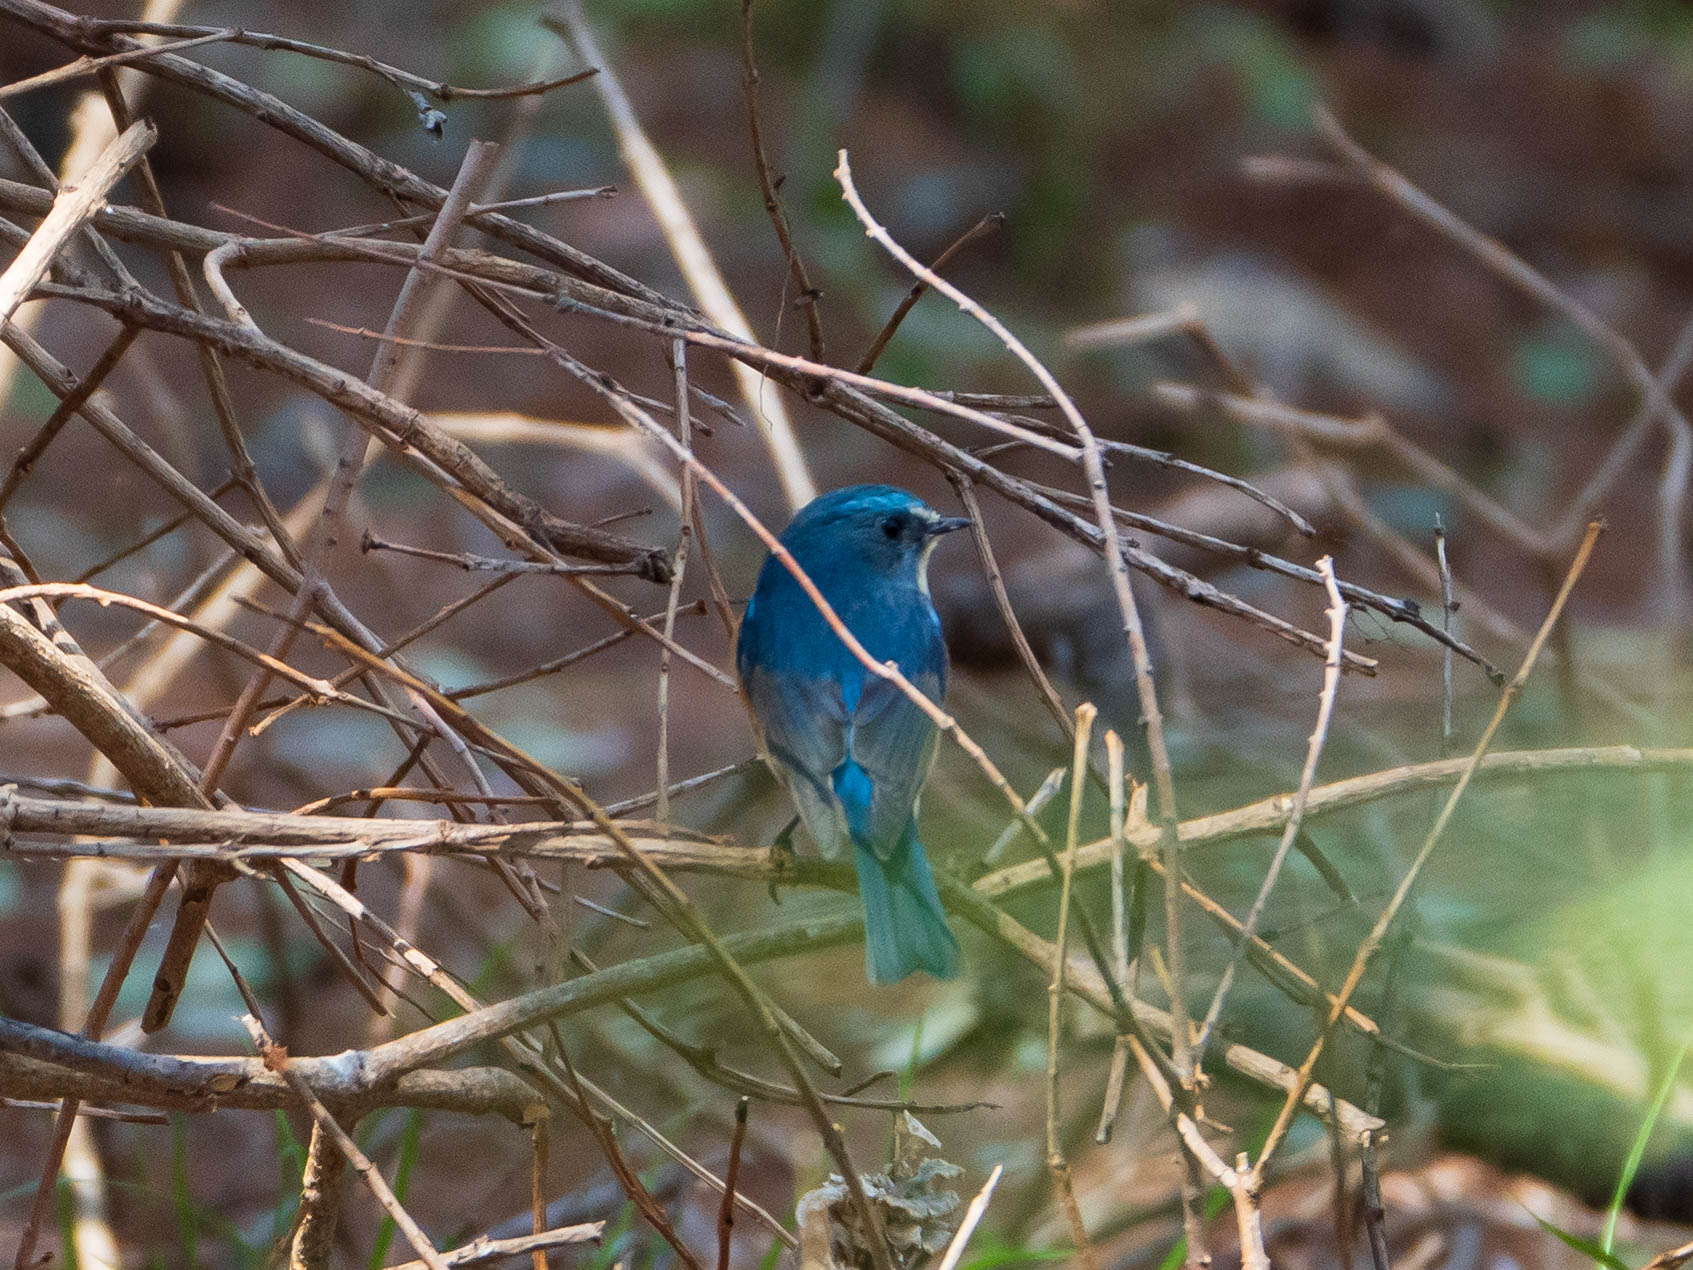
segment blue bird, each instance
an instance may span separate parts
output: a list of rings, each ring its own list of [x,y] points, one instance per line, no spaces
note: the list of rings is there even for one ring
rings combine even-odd
[[[784,564],[767,556],[739,631],[736,665],[770,765],[794,801],[800,820],[828,859],[851,845],[865,915],[867,976],[873,984],[891,984],[920,969],[945,980],[959,973],[959,949],[942,909],[916,825],[919,796],[935,756],[937,729],[899,687],[867,670],[831,629]],[[928,559],[940,535],[969,526],[968,519],[943,517],[908,492],[887,486],[859,485],[826,493],[802,508],[779,539],[856,638],[878,662],[893,661],[915,686],[937,703],[945,692],[949,660],[927,582]]]

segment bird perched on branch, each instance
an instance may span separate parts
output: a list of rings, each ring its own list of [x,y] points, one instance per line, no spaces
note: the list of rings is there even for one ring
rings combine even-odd
[[[957,976],[959,947],[946,922],[916,825],[919,796],[934,759],[937,728],[899,685],[872,672],[842,641],[783,561],[772,553],[764,562],[739,632],[736,666],[759,730],[767,761],[791,796],[804,826],[826,858],[852,848],[865,915],[867,976],[875,984],[891,984],[921,969],[942,979]],[[968,519],[943,517],[914,496],[896,488],[864,484],[826,493],[800,510],[779,541],[876,663],[891,661],[932,702],[944,696],[949,661],[927,582],[928,559],[940,536],[968,526]]]

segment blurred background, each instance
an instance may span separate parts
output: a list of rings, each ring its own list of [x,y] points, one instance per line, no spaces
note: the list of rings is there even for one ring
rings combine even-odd
[[[1608,350],[1333,162],[1311,122],[1324,104],[1359,143],[1620,333],[1656,372],[1693,314],[1693,8],[1657,0],[1609,4],[1344,0],[1265,3],[758,0],[753,15],[767,149],[819,300],[830,362],[851,367],[910,284],[853,220],[829,171],[845,146],[865,200],[901,243],[926,260],[993,211],[1005,226],[964,248],[946,272],[1047,359],[1102,437],[1154,448],[1261,483],[1316,523],[1314,540],[1220,486],[1118,457],[1110,480],[1117,504],[1308,564],[1331,552],[1340,576],[1441,613],[1430,579],[1438,523],[1466,599],[1453,629],[1509,674],[1551,600],[1564,518],[1637,413],[1639,394]],[[1394,1236],[1419,1266],[1584,1261],[1536,1229],[1516,1201],[1578,1229],[1615,1186],[1630,1141],[1693,1019],[1685,780],[1607,773],[1477,785],[1417,893],[1392,1027],[1431,1062],[1388,1062]],[[966,977],[868,990],[856,946],[769,964],[758,977],[860,1077],[886,1069],[919,1102],[998,1105],[926,1120],[972,1192],[996,1162],[1008,1173],[967,1265],[1024,1264],[1071,1255],[1043,1167],[1044,976],[965,930]],[[1668,429],[1651,426],[1597,507],[1608,527],[1558,640],[1495,747],[1688,744],[1683,517]],[[439,141],[379,78],[307,58],[215,44],[188,54],[264,88],[438,184],[449,185],[470,138],[509,139],[507,197],[612,184],[617,195],[523,212],[539,226],[673,297],[687,290],[589,84],[517,102],[452,101]],[[762,343],[803,354],[805,331],[755,179],[741,86],[739,6],[727,0],[590,0],[587,16]],[[562,515],[668,547],[678,516],[673,465],[623,432],[596,398],[535,358],[434,353],[413,402],[447,419],[511,482]],[[1293,789],[1316,708],[1321,662],[1273,637],[1143,584],[1184,818]],[[98,1128],[114,1225],[134,1265],[261,1265],[296,1196],[303,1119],[230,1113]],[[173,216],[233,232],[317,231],[392,217],[392,206],[315,154],[202,96],[150,83],[138,103],[162,133],[153,158]],[[469,86],[519,82],[579,66],[531,4],[306,4],[185,4],[175,20],[273,30]],[[473,699],[478,718],[609,803],[653,788],[657,648],[629,639],[549,677]],[[1176,1155],[1149,1093],[1132,1085],[1114,1142],[1091,1144],[1113,1039],[1107,1021],[1078,1010],[1067,1020],[1065,1133],[1087,1221],[1110,1265],[1157,1265],[1179,1233]],[[1138,736],[1138,708],[1103,568],[1028,515],[983,495],[985,519],[1017,609],[1068,706],[1090,698],[1125,736]],[[464,1117],[395,1111],[367,1117],[358,1136],[441,1240],[527,1220],[528,1155],[516,1129]],[[71,426],[6,508],[7,524],[44,578],[71,579],[171,519],[176,508],[87,429]],[[973,551],[952,539],[932,563],[956,670],[950,705],[1026,795],[1069,748],[1016,661]],[[1298,859],[1268,917],[1276,944],[1320,977],[1338,977],[1420,843],[1438,803],[1418,794],[1311,824],[1360,902],[1340,904]],[[1345,678],[1320,782],[1442,756],[1440,649],[1410,628],[1357,612],[1347,646],[1381,660],[1378,676]],[[365,1007],[275,898],[240,884],[220,893],[217,919],[295,1053],[333,1053],[369,1038]],[[604,639],[619,628],[557,578],[523,577],[415,646],[415,662],[449,689],[487,683]],[[386,781],[405,753],[368,715],[298,709],[241,748],[223,787],[248,806],[288,808]],[[1279,402],[1352,420],[1375,414],[1458,482],[1380,450],[1316,446],[1158,391],[1163,382],[1229,387],[1189,340],[1088,341],[1089,324],[1190,306],[1228,356]],[[570,1020],[583,1068],[715,1169],[724,1162],[734,1097],[699,1080],[629,1020],[607,1011]],[[420,943],[491,999],[534,986],[542,940],[493,878],[443,861],[421,903]],[[277,339],[362,376],[370,343],[307,320],[381,329],[399,279],[389,269],[319,265],[239,274],[241,300]],[[145,334],[106,386],[123,417],[205,489],[228,465],[187,344]],[[61,1027],[60,869],[0,863],[0,1010]],[[228,371],[263,482],[286,511],[332,463],[342,421],[289,383],[233,363]],[[987,333],[933,295],[917,305],[876,366],[880,376],[933,388],[1026,393],[1034,386]],[[168,676],[132,652],[110,670],[198,761],[248,672],[202,647]],[[558,1221],[610,1218],[615,1238],[559,1264],[670,1264],[576,1126],[562,1126],[551,1169]],[[414,546],[492,554],[499,544],[415,475],[380,457],[361,483],[353,525]],[[345,561],[336,588],[385,634],[403,633],[479,582],[449,567],[381,553]],[[790,396],[799,441],[819,485],[890,481],[956,510],[942,475]],[[968,759],[945,747],[923,807],[936,867],[971,879],[1007,817]],[[1326,1143],[1315,1121],[1302,1126],[1267,1208],[1288,1264],[1337,1265]],[[679,779],[752,757],[754,744],[735,696],[682,665],[673,672],[670,772]],[[780,1217],[830,1169],[801,1115],[755,1104],[743,1185]],[[1684,1078],[1663,1112],[1633,1198],[1648,1216],[1692,1217],[1693,1089]],[[768,778],[752,770],[675,799],[678,824],[765,843],[790,813]],[[204,953],[175,1023],[148,1044],[170,1052],[246,1053],[234,988]],[[102,575],[106,586],[167,603],[218,563],[220,544],[198,527],[168,536]],[[1147,548],[1310,630],[1324,630],[1320,589],[1148,538]],[[572,353],[637,391],[666,397],[671,375],[655,342],[567,316],[549,328]],[[87,746],[64,723],[12,713],[0,718],[0,779],[88,776]],[[744,1066],[765,1061],[726,991],[705,981],[650,1001],[669,1026]],[[1315,1021],[1249,972],[1231,999],[1224,1032],[1296,1064]],[[755,429],[712,418],[698,451],[773,526],[788,512]],[[0,1231],[22,1223],[51,1131],[45,1113],[0,1108]],[[841,897],[689,882],[718,930],[837,908]],[[1238,914],[1251,903],[1274,839],[1252,839],[1195,855],[1194,880]],[[689,1236],[710,1243],[715,1201],[637,1139],[628,1147]],[[117,328],[83,308],[49,305],[37,333],[62,361],[86,369]],[[708,495],[702,511],[732,597],[744,600],[763,553],[753,536]],[[5,103],[50,164],[64,152],[77,84]],[[1498,696],[1477,667],[1457,663],[1451,753],[1468,753]],[[0,415],[0,452],[12,454],[53,410],[53,396],[22,372]],[[671,935],[581,914],[582,939],[602,964],[654,951]],[[0,80],[67,62],[65,50],[0,17]],[[86,648],[107,653],[136,629],[130,616],[80,606],[65,615]],[[383,1216],[360,1192],[344,1217],[346,1264],[372,1264]],[[1214,1112],[1251,1143],[1275,1108],[1223,1080]],[[112,878],[93,933],[96,976],[135,891]],[[683,615],[676,638],[721,667],[730,645],[710,616]],[[887,1115],[855,1112],[845,1127],[860,1162],[886,1156]],[[486,316],[461,303],[441,338],[469,346],[508,342]],[[361,897],[392,915],[406,875],[385,866],[360,872]],[[1229,944],[1194,922],[1196,984],[1208,995]],[[1347,1043],[1320,1076],[1359,1097],[1369,1051]],[[611,588],[640,613],[663,612],[663,588],[619,578]],[[695,353],[696,381],[739,404],[723,363]],[[629,913],[639,906],[614,880],[592,879],[583,893]],[[167,289],[157,257],[125,252],[144,284]],[[245,613],[229,629],[263,647],[273,623]],[[1050,934],[1051,894],[1011,905]],[[146,980],[137,974],[117,1017],[139,1014]],[[1642,1251],[1682,1241],[1630,1225]],[[754,1229],[740,1255],[757,1265],[770,1243]],[[1007,468],[1075,482],[1026,456]],[[1090,879],[1081,900],[1104,915],[1105,887]],[[339,664],[314,648],[299,663],[322,674]],[[1359,1006],[1383,1006],[1377,974]]]

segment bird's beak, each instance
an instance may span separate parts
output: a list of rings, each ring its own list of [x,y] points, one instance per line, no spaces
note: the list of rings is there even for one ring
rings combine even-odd
[[[930,525],[929,534],[934,537],[968,528],[974,523],[969,518],[955,517],[939,517]]]

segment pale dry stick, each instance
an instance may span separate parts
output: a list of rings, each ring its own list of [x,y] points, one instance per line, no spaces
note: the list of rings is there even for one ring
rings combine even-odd
[[[1412,863],[1389,902],[1360,947],[1339,990],[1334,995],[1322,1029],[1298,1072],[1300,1092],[1309,1087],[1315,1066],[1334,1027],[1361,982],[1371,960],[1407,899],[1451,820],[1457,804],[1476,773],[1512,702],[1522,689],[1588,561],[1604,523],[1592,521],[1561,586],[1524,659],[1521,667],[1507,686],[1489,722],[1469,757],[1465,760],[1458,779]],[[1291,1095],[1276,1118],[1252,1169],[1258,1177],[1283,1140],[1297,1111],[1297,1104]]]
[[[498,1262],[527,1253],[534,1257],[539,1270],[545,1270],[548,1250],[583,1243],[599,1243],[603,1235],[604,1221],[594,1221],[577,1225],[541,1231],[530,1235],[498,1239],[481,1236],[458,1248],[440,1253],[441,1262],[452,1270]],[[411,1261],[391,1266],[385,1270],[426,1270],[425,1262]]]
[[[560,190],[545,194],[473,204],[463,219],[468,223],[474,223],[478,218],[490,213],[550,206],[560,203],[614,197],[618,191],[612,184],[594,187]],[[435,219],[436,213],[430,212],[391,220],[322,231],[310,237],[332,239],[347,237],[367,237],[389,233],[397,229],[428,226]],[[509,154],[512,149],[509,137],[501,142],[502,149]]]
[[[1693,1260],[1693,1241],[1689,1241],[1681,1246],[1668,1250],[1653,1257],[1642,1270],[1679,1270],[1684,1265]]]
[[[1098,1259],[1087,1232],[1075,1191],[1072,1172],[1062,1147],[1058,1056],[1065,986],[1066,948],[1075,856],[1079,835],[1079,823],[1089,763],[1088,748],[1098,708],[1086,701],[1076,709],[1065,853],[1048,999],[1048,1039],[1046,1065],[1046,1164],[1051,1174],[1059,1208],[1065,1216],[1082,1270],[1098,1270]]]
[[[1064,344],[1074,348],[1110,348],[1155,341],[1169,335],[1182,333],[1200,317],[1197,307],[1190,303],[1183,303],[1169,310],[1089,323],[1064,331]]]
[[[697,482],[690,482],[685,468],[681,478],[683,497],[677,546],[672,554],[673,572],[665,610],[663,631],[666,641],[673,641],[678,608],[693,530],[697,517]],[[655,813],[658,823],[665,827],[670,823],[669,788],[671,658],[667,647],[660,653],[657,703],[658,725],[656,774],[657,799]],[[675,384],[678,439],[686,449],[693,449],[685,342],[678,340],[671,345],[670,356]]]
[[[97,95],[89,93],[83,96],[72,116],[72,137],[62,159],[62,175],[69,176],[81,173],[117,131],[110,126],[109,118],[94,119],[94,109],[87,108],[91,101],[97,109]],[[60,178],[45,161],[9,113],[0,106],[0,135],[39,185],[23,187],[37,197],[40,205],[31,213],[45,216],[60,188]],[[120,285],[134,283],[133,275],[96,228],[90,224],[84,228],[84,236],[97,257]],[[9,390],[13,369],[0,369],[0,396]],[[108,205],[96,213],[96,219],[111,209]],[[94,141],[95,133],[100,133],[102,140]],[[32,329],[34,324],[26,319],[25,325]],[[15,360],[7,365],[15,368]]]
[[[201,267],[204,278],[215,299],[232,322],[254,333],[260,333],[261,329],[251,316],[250,312],[238,299],[224,274],[225,265],[240,263],[244,245],[238,240],[231,240],[209,252],[202,258]]]
[[[615,575],[637,573],[637,567],[606,564],[560,564],[552,562],[491,557],[465,552],[449,552],[379,539],[367,530],[361,537],[360,546],[362,552],[390,552],[400,555],[452,565],[466,572],[496,572],[553,576],[584,575]]]
[[[291,1071],[286,1051],[272,1040],[256,1017],[249,1013],[243,1015],[241,1021],[267,1065],[285,1079],[345,1159],[361,1177],[429,1270],[446,1270],[446,1263],[415,1221],[399,1202],[375,1165],[361,1150],[303,1079]]]
[[[1125,841],[1124,837],[1126,781],[1124,748],[1116,730],[1108,729],[1104,737],[1107,756],[1109,800],[1109,831],[1113,849],[1110,862],[1112,945],[1116,974],[1130,996],[1135,995],[1130,966],[1126,914]],[[1095,1141],[1102,1145],[1110,1141],[1119,1111],[1125,1079],[1128,1054],[1127,1035],[1120,1032],[1115,1039]]]
[[[62,184],[50,211],[23,248],[0,275],[0,321],[8,321],[47,273],[57,252],[95,215],[114,186],[141,160],[157,139],[157,131],[149,121],[139,121],[129,127],[104,150],[88,171],[71,184]]]
[[[1062,786],[1067,770],[1064,766],[1059,766],[1052,769],[1025,805],[1029,816],[1037,815],[1055,795]],[[1014,817],[982,856],[982,864],[987,865],[997,864],[1004,854],[1026,829],[1022,818]]]
[[[1261,1184],[1256,1174],[1246,1168],[1245,1155],[1238,1156],[1235,1168],[1228,1165],[1208,1142],[1196,1120],[1177,1104],[1173,1090],[1139,1039],[1130,1037],[1130,1046],[1144,1076],[1168,1116],[1183,1145],[1185,1158],[1229,1191],[1236,1211],[1242,1270],[1269,1270],[1270,1263],[1264,1243],[1259,1195]],[[1188,1220],[1189,1261],[1195,1257],[1194,1240],[1203,1236],[1203,1229],[1195,1222]],[[1209,1263],[1209,1254],[1200,1254],[1199,1261]]]
[[[969,1205],[953,1238],[935,1270],[956,1270],[970,1239],[985,1213],[994,1191],[1003,1174],[1004,1164],[996,1164],[987,1181]]]
[[[1440,584],[1443,627],[1449,627],[1458,606],[1455,596],[1453,578],[1447,554],[1447,538],[1444,526],[1437,513],[1435,521],[1434,545]],[[1453,744],[1454,662],[1452,651],[1448,648],[1443,650],[1442,667],[1441,753],[1444,758],[1449,754]]]
[[[671,253],[704,313],[717,327],[749,343],[754,342],[751,327],[722,276],[666,164],[643,129],[622,86],[599,47],[577,0],[567,0],[542,22],[568,38],[585,64],[601,69],[593,83],[602,97],[623,157],[662,230]],[[757,420],[791,513],[815,498],[818,491],[780,396],[765,397],[763,376],[738,362],[733,369],[741,394]]]
[[[1197,1061],[1201,1061],[1217,1026],[1237,972],[1257,932],[1265,906],[1301,830],[1317,767],[1327,740],[1342,675],[1341,655],[1348,609],[1338,587],[1331,556],[1319,558],[1316,567],[1323,576],[1330,600],[1328,609],[1330,653],[1325,660],[1317,717],[1280,841],[1240,929],[1235,948],[1220,977],[1195,1042]]]
[[[1082,462],[1103,543],[1107,567],[1132,654],[1137,689],[1152,762],[1161,831],[1168,874],[1166,902],[1166,957],[1176,994],[1171,1003],[1176,1022],[1171,1056],[1184,1084],[1194,1080],[1187,1024],[1185,961],[1180,928],[1180,902],[1176,887],[1181,875],[1176,836],[1177,812],[1172,772],[1144,632],[1128,576],[1128,567],[1110,500],[1101,453],[1090,427],[1052,374],[1001,322],[946,280],[925,267],[903,249],[871,215],[854,188],[846,150],[841,149],[835,174],[844,196],[868,234],[908,270],[944,295],[998,338],[1054,398],[1080,445]]]
[[[1129,977],[1129,952],[1126,924],[1125,866],[1126,774],[1125,754],[1121,739],[1114,729],[1107,729],[1104,740],[1107,754],[1109,797],[1109,836],[1113,848],[1110,865],[1111,905],[1114,955],[1118,974],[1126,985]]]

